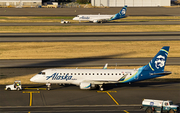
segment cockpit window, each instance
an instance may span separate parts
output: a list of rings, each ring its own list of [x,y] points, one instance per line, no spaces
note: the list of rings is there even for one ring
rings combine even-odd
[[[37,74],[44,75],[45,75],[45,72],[41,72]]]

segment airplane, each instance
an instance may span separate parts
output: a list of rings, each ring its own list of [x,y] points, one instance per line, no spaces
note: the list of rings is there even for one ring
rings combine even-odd
[[[103,68],[103,69],[107,69],[108,63],[106,63],[104,67]]]
[[[76,85],[80,87],[80,89],[94,89],[98,87],[99,85],[99,89],[102,91],[104,90],[103,85],[105,84],[116,83],[114,84],[121,83],[129,83],[150,79],[167,75],[171,74],[171,72],[169,71],[164,71],[164,69],[169,51],[170,46],[164,46],[147,65],[144,66],[137,69],[89,69],[47,69],[42,71],[30,79],[31,82],[41,83],[45,83],[49,91],[51,87],[51,84],[71,84]]]
[[[124,6],[119,13],[118,13],[114,15],[99,15],[101,14],[95,15],[78,15],[72,19],[74,20],[78,20],[79,22],[82,21],[87,21],[95,23],[100,23],[109,21],[119,19],[127,17],[124,15],[126,14],[127,6]]]

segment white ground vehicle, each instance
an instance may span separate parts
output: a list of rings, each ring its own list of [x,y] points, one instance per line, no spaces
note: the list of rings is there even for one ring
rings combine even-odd
[[[15,84],[10,85],[6,85],[5,91],[6,90],[18,90],[16,91],[22,90],[21,83],[21,81],[18,81],[18,80],[13,83]]]
[[[70,23],[70,22],[65,20],[61,20],[61,23],[64,24]]]
[[[177,105],[173,105],[173,102],[170,100],[157,100],[149,99],[145,99],[142,101],[142,105],[141,109],[143,109],[147,112],[145,113],[153,113],[158,112],[163,113],[161,112],[172,113],[177,113],[179,110],[179,106]]]

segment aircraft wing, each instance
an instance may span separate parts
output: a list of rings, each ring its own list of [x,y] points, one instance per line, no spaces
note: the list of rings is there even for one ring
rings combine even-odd
[[[109,17],[105,17],[107,18],[93,18],[89,21],[96,22],[102,22],[107,21],[111,18]]]
[[[106,84],[115,83],[119,83],[119,81],[109,80],[85,80],[82,82],[87,82],[93,84],[99,85],[102,84]]]

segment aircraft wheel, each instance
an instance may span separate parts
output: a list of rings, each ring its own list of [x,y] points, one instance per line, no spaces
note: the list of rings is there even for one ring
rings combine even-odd
[[[101,86],[100,90],[103,91],[104,90]]]
[[[50,87],[48,87],[47,90],[50,91]]]
[[[11,89],[9,88],[7,88],[7,91],[11,91]]]
[[[148,113],[152,113],[152,109],[151,108],[147,108],[145,112]]]

